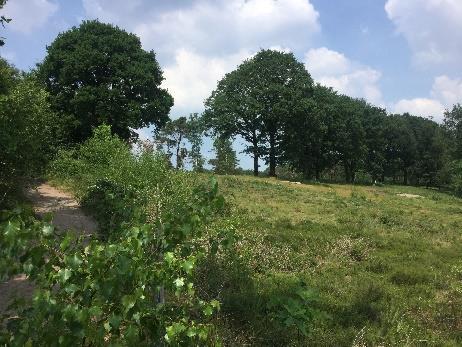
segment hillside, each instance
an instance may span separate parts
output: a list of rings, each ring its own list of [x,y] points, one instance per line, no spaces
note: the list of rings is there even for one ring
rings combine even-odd
[[[426,341],[430,345],[456,345],[462,341],[462,200],[430,189],[399,186],[361,186],[326,184],[296,184],[269,179],[240,176],[220,176],[220,191],[246,216],[240,231],[239,249],[248,267],[245,272],[254,286],[246,286],[243,274],[229,293],[233,298],[231,312],[241,312],[241,336],[233,336],[234,342],[245,342],[282,345],[288,343],[322,345],[384,345],[415,345]],[[261,306],[265,299],[291,292],[301,281],[320,295],[315,306],[325,314],[313,323],[307,338],[300,337],[298,342],[284,340],[279,333],[264,328],[265,308]]]

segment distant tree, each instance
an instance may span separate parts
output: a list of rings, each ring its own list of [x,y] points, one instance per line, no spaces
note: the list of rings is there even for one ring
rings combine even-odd
[[[364,113],[367,107],[365,100],[352,98],[344,95],[340,95],[335,105],[336,115],[332,127],[332,132],[334,135],[332,139],[334,143],[333,147],[344,169],[345,180],[350,183],[354,182],[356,177],[356,172],[363,167],[367,152],[366,139],[366,133],[363,125]]]
[[[385,170],[387,175],[392,177],[394,181],[398,177],[403,177],[403,184],[408,184],[408,179],[410,171],[415,162],[417,151],[417,144],[415,136],[407,121],[403,116],[397,115],[387,117],[384,131],[385,143],[385,149],[384,153],[386,162]]]
[[[186,136],[191,146],[189,153],[189,157],[191,162],[193,171],[199,172],[203,171],[204,167],[205,160],[201,153],[201,147],[203,142],[204,126],[202,118],[196,113],[190,115],[187,124],[187,132]]]
[[[215,129],[217,133],[226,136],[239,135],[249,143],[245,151],[252,154],[254,159],[254,175],[258,175],[258,158],[265,156],[269,165],[269,176],[274,176],[278,157],[281,153],[278,147],[280,139],[282,123],[311,96],[313,81],[302,63],[297,62],[293,54],[270,50],[262,50],[253,57],[245,61],[234,71],[226,75],[218,84],[217,88],[206,101],[205,105],[206,109],[205,116],[209,126]]]
[[[213,146],[216,156],[214,159],[209,160],[209,164],[213,166],[213,171],[218,174],[233,174],[236,172],[236,168],[238,164],[236,153],[232,147],[232,141],[228,138],[216,137],[214,141]]]
[[[462,104],[457,104],[453,106],[452,110],[446,110],[444,114],[444,126],[449,136],[450,142],[450,146],[451,152],[453,159],[462,159]]]
[[[338,96],[332,89],[317,84],[313,89],[313,95],[311,99],[305,101],[304,106],[294,111],[292,115],[286,119],[284,123],[280,146],[282,151],[281,161],[288,164],[297,171],[302,173],[305,179],[310,179],[314,177],[319,180],[323,171],[328,167],[332,166],[336,159],[336,154],[333,149],[333,142],[332,125],[335,113],[335,101]]]
[[[157,142],[167,147],[167,153],[170,157],[175,156],[176,168],[178,169],[183,168],[184,164],[184,160],[187,155],[186,141],[186,137],[188,133],[188,125],[186,117],[180,117],[180,118],[173,120],[167,122],[163,128],[161,128],[157,135]]]
[[[79,27],[75,27],[59,35],[47,49],[47,56],[38,67],[38,75],[51,95],[50,99],[53,107],[69,125],[70,141],[80,142],[91,136],[93,128],[104,123],[110,125],[113,132],[124,140],[136,136],[131,129],[153,125],[160,128],[168,119],[168,113],[174,101],[168,92],[160,87],[163,78],[161,69],[153,51],[148,52],[143,50],[138,37],[110,24],[104,24],[97,21],[84,21]]]

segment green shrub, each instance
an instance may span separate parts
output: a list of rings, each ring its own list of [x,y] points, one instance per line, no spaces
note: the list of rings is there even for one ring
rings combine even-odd
[[[0,344],[13,346],[34,345],[136,345],[147,346],[168,344],[175,345],[216,345],[216,336],[212,322],[213,315],[221,306],[217,300],[204,300],[197,296],[193,281],[196,264],[208,250],[194,241],[201,236],[215,213],[223,207],[223,198],[219,196],[216,182],[212,182],[211,188],[200,187],[194,191],[191,203],[183,206],[178,213],[168,213],[163,221],[158,220],[154,223],[135,223],[129,228],[123,228],[106,241],[95,239],[87,241],[70,233],[55,233],[52,225],[26,219],[18,212],[9,213],[0,224],[0,254],[11,262],[1,268],[0,278],[11,275],[11,270],[24,271],[38,288],[31,306],[14,306],[16,316],[6,320],[5,329],[0,332]]]

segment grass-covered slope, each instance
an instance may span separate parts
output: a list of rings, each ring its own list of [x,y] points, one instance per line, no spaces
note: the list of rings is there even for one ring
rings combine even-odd
[[[221,192],[235,207],[243,218],[238,245],[240,263],[222,293],[225,313],[229,311],[234,326],[228,338],[231,344],[292,345],[462,345],[462,200],[430,189],[396,186],[379,187],[324,184],[301,185],[269,179],[240,176],[223,176],[219,179]],[[306,337],[295,329],[291,335],[290,328],[279,331],[269,328],[268,303],[275,297],[289,296],[303,282],[317,292],[320,298],[313,305],[326,314],[316,314],[316,320],[311,323]]]

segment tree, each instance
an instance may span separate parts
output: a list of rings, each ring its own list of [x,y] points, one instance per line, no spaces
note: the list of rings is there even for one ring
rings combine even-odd
[[[449,135],[450,140],[451,142],[450,146],[452,153],[453,159],[462,159],[462,104],[457,104],[453,106],[452,110],[446,110],[444,114],[444,126]]]
[[[213,171],[218,174],[231,174],[235,173],[236,167],[238,163],[237,157],[235,152],[232,147],[232,141],[228,138],[216,137],[213,144],[214,150],[216,154],[216,158],[208,161],[213,167]]]
[[[151,125],[161,127],[168,119],[168,113],[174,101],[166,90],[159,87],[163,79],[162,72],[153,51],[148,52],[143,50],[138,37],[110,24],[104,24],[97,21],[84,21],[79,27],[75,27],[59,35],[47,49],[47,56],[38,67],[38,75],[44,83],[49,93],[52,105],[69,126],[70,142],[80,142],[91,136],[94,127],[104,123],[110,125],[113,132],[123,139],[135,136],[131,128],[139,128]]]
[[[32,77],[27,76],[20,79],[15,85],[11,86],[9,92],[0,96],[0,205],[8,194],[15,189],[22,179],[33,177],[39,177],[48,161],[55,153],[61,137],[60,122],[55,113],[53,113],[47,100],[48,94]]]
[[[217,88],[206,101],[205,105],[206,109],[205,116],[210,127],[214,128],[215,132],[223,136],[240,135],[249,143],[245,151],[253,154],[254,162],[254,174],[258,176],[258,159],[263,155],[269,164],[269,176],[275,176],[275,170],[277,159],[281,152],[278,147],[281,134],[281,126],[288,117],[308,99],[311,95],[313,81],[302,63],[297,62],[293,54],[270,50],[262,50],[253,57],[245,61],[234,71],[226,75],[218,84]]]
[[[203,138],[204,128],[203,121],[200,116],[196,113],[190,115],[187,124],[187,132],[186,136],[191,146],[189,153],[189,157],[192,165],[193,171],[199,172],[203,171],[203,168],[205,161],[201,153],[201,147],[203,142]]]
[[[203,166],[205,161],[200,152],[202,143],[202,139],[204,128],[202,120],[196,112],[187,118],[183,116],[175,120],[169,121],[166,124],[160,131],[155,131],[156,141],[158,145],[161,149],[166,147],[169,158],[175,155],[176,169],[183,168],[185,159],[189,157],[194,171],[203,171]]]
[[[172,150],[175,152],[175,157],[176,165],[175,163],[177,169],[183,168],[184,160],[187,155],[187,151],[185,142],[188,131],[187,117],[181,117],[175,120],[168,121],[164,127],[159,131],[158,136],[158,143],[165,145],[167,148],[167,152],[170,158],[173,155]]]
[[[284,122],[283,131],[281,136],[282,162],[288,164],[293,168],[302,173],[305,179],[310,179],[314,177],[319,181],[322,171],[331,166],[337,158],[333,150],[332,133],[332,124],[334,119],[335,101],[338,96],[331,88],[324,87],[318,84],[313,89],[313,96],[301,109],[294,113]]]
[[[385,149],[384,154],[386,162],[385,169],[387,175],[392,177],[394,182],[398,176],[403,176],[403,184],[407,185],[410,171],[415,162],[417,151],[417,142],[414,134],[406,119],[402,116],[398,115],[392,115],[387,118],[384,131],[385,143]]]
[[[363,165],[367,151],[366,142],[366,134],[363,125],[363,120],[364,114],[367,104],[364,100],[359,99],[355,99],[345,95],[340,95],[337,99],[335,110],[336,114],[332,132],[334,134],[333,138],[334,144],[334,150],[343,166],[346,182],[352,183],[355,181],[356,173]]]

